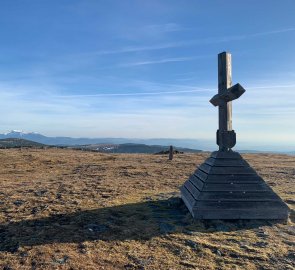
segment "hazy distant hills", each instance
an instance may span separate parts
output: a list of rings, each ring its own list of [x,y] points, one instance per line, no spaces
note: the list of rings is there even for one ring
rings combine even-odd
[[[48,137],[38,133],[32,132],[26,132],[15,130],[0,135],[0,139],[14,138],[30,140],[36,142],[47,145],[68,146],[79,146],[83,145],[108,144],[113,145],[132,144],[154,146],[167,146],[172,145],[175,147],[187,148],[191,150],[199,150],[197,149],[216,151],[217,147],[214,140],[210,140],[182,139],[164,138],[146,139],[114,138],[82,138],[60,137]],[[247,149],[245,150],[239,150],[238,146],[234,149],[242,153],[278,153],[295,154],[294,148],[292,146],[283,148],[276,146],[277,147],[269,146],[250,146],[246,144],[240,144],[240,149]],[[247,150],[248,147],[253,150]],[[124,151],[122,146],[121,150]],[[127,147],[130,149],[132,147]]]
[[[128,143],[130,144],[94,144],[90,145],[72,146],[66,146],[69,148],[80,150],[84,150],[101,152],[106,153],[138,153],[153,154],[158,153],[162,151],[167,151],[169,147],[168,146],[154,145],[153,146],[142,144],[134,144]],[[18,148],[22,147],[35,148],[39,148],[48,147],[44,144],[43,144],[29,140],[17,138],[9,138],[5,139],[0,139],[0,148]],[[198,150],[186,148],[178,148],[174,150],[181,152],[194,153],[201,152],[201,150]],[[50,146],[53,147],[55,146]]]
[[[48,145],[64,146],[76,149],[102,152],[109,153],[156,153],[168,150],[170,144],[172,144],[173,140],[164,139],[144,140],[135,140],[120,138],[99,138],[95,139],[85,138],[56,137],[47,137],[43,135],[32,132],[12,131],[4,134],[0,134],[0,148],[32,147],[42,147]],[[128,141],[147,141],[151,144],[154,142],[162,142],[167,145],[149,145],[141,143],[131,143]],[[177,150],[183,152],[200,152],[201,150],[194,149],[183,147],[177,147]]]
[[[124,144],[95,144],[91,145],[75,146],[73,147],[74,149],[89,150],[107,153],[146,153],[151,154],[158,153],[162,151],[167,151],[169,148],[169,146],[155,145],[135,144],[131,143],[128,143]],[[191,153],[203,152],[200,150],[185,148],[177,147],[175,150],[182,152]]]
[[[121,144],[132,143],[136,144],[157,145],[172,145],[178,147],[188,148],[193,149],[208,149],[212,148],[212,142],[208,140],[180,139],[168,139],[164,138],[148,139],[139,139],[117,138],[82,138],[60,137],[48,137],[38,133],[32,132],[26,132],[14,130],[7,133],[0,134],[0,139],[17,138],[29,140],[37,142],[48,145],[60,145],[69,146],[80,145],[103,144]]]
[[[28,147],[37,147],[37,148],[45,146],[45,145],[40,143],[28,140],[17,138],[10,138],[6,139],[0,139],[0,148],[11,148]]]

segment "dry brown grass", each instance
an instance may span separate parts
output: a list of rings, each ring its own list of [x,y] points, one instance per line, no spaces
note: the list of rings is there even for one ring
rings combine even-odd
[[[126,154],[104,154],[60,149],[32,150],[0,150],[0,266],[4,269],[195,269],[295,269],[295,228],[294,224],[295,192],[294,188],[295,174],[295,156],[251,154],[244,156],[247,160],[293,210],[290,220],[286,224],[260,221],[236,222],[206,221],[193,221],[178,197],[178,188],[209,154],[204,153],[177,155],[173,161],[168,161],[166,156]]]

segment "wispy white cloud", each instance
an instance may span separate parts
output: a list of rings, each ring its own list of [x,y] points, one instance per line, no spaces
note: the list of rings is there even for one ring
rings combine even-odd
[[[48,135],[83,136],[100,137],[98,136],[149,137],[172,137],[203,138],[215,140],[215,132],[217,128],[217,109],[210,105],[209,100],[217,90],[213,88],[202,88],[189,85],[157,83],[146,81],[129,82],[139,87],[143,92],[130,93],[126,92],[117,94],[107,93],[92,95],[65,95],[50,91],[39,93],[38,88],[20,85],[11,87],[0,85],[1,98],[0,103],[0,113],[8,116],[0,120],[1,125],[4,130],[13,129],[26,129],[29,121],[31,131],[43,132]],[[233,103],[233,126],[238,135],[239,141],[258,142],[275,142],[279,144],[282,137],[287,138],[289,144],[295,143],[294,137],[285,135],[295,133],[295,126],[293,122],[295,115],[295,85],[291,83],[283,85],[274,83],[266,86],[245,86],[247,93]],[[164,91],[164,89],[173,89],[173,91]],[[154,92],[145,91],[152,88]],[[274,122],[277,128],[273,131]]]
[[[176,138],[179,134],[175,133],[177,128],[184,128],[188,126],[191,121],[191,117],[200,121],[204,121],[202,112],[196,119],[195,114],[189,110],[186,104],[186,110],[182,110],[183,94],[179,93],[178,99],[171,99],[170,95],[165,95],[159,99],[153,100],[145,99],[129,96],[111,99],[107,96],[102,96],[95,99],[90,96],[86,96],[78,98],[68,97],[64,99],[53,95],[31,95],[24,99],[26,91],[20,88],[16,88],[12,95],[1,95],[0,106],[0,113],[8,116],[7,118],[0,120],[2,128],[6,130],[17,128],[27,130],[29,121],[31,130],[41,132],[50,135],[87,136],[97,137],[101,136],[150,137],[156,136],[166,137],[174,133]],[[11,90],[6,87],[5,91],[1,88],[1,93]],[[199,107],[191,107],[194,110]],[[163,124],[168,126],[164,128]]]
[[[227,42],[238,40],[242,40],[249,39],[257,37],[267,36],[279,34],[289,32],[293,32],[295,31],[295,27],[290,27],[292,28],[288,28],[270,31],[260,32],[249,34],[235,35],[231,35],[220,38],[216,38],[216,43]],[[214,39],[207,39],[207,41],[211,43],[211,40],[213,44],[214,43]]]
[[[70,94],[66,95],[54,95],[54,97],[59,98],[69,98],[108,97],[121,97],[144,96],[152,96],[179,95],[187,93],[205,93],[209,97],[217,91],[217,88],[209,87],[202,87],[187,85],[158,83],[146,81],[134,81],[133,84],[139,87],[143,90],[153,88],[154,92],[145,92],[147,91],[137,92],[102,93],[94,94],[80,94],[74,95]],[[269,97],[267,99],[269,103],[274,97],[273,101],[276,102],[279,95],[282,99],[286,99],[287,93],[275,90],[278,89],[290,88],[292,91],[288,91],[288,95],[293,101],[293,96],[295,99],[295,93],[292,89],[295,88],[295,84],[273,84],[275,85],[257,86],[252,86],[246,87],[246,93],[248,89],[249,90],[257,90],[262,89],[268,91],[259,92],[251,91],[251,103],[253,104],[260,103],[263,97],[264,100],[267,95]],[[163,89],[168,89],[166,88],[175,89],[172,91],[163,91]],[[131,86],[132,84],[126,84]],[[270,90],[274,89],[274,91]]]
[[[202,96],[207,93],[213,94],[211,92],[215,91],[215,88],[205,87],[200,87],[192,85],[184,84],[179,84],[163,83],[141,80],[130,80],[125,82],[119,81],[118,84],[120,86],[113,86],[111,92],[107,91],[102,92],[102,89],[97,89],[96,94],[79,94],[75,95],[69,94],[58,94],[54,97],[61,98],[73,98],[104,97],[116,97],[120,98],[136,96],[164,96],[179,95],[193,93],[198,93]],[[130,88],[134,88],[138,91],[123,92],[118,90],[122,89],[122,88],[126,89]],[[84,90],[79,92],[88,93]]]
[[[213,44],[227,42],[236,41],[255,38],[255,37],[259,37],[275,35],[290,32],[295,32],[295,27],[287,28],[269,31],[245,34],[237,35],[232,35],[220,37],[216,37],[202,38],[195,40],[189,40],[177,42],[171,42],[154,45],[146,46],[133,46],[116,49],[110,50],[103,50],[91,53],[93,54],[98,55],[116,54],[125,53],[131,53],[143,51],[159,50],[164,49],[180,47],[199,45],[209,44]]]
[[[174,62],[178,62],[191,61],[197,59],[194,57],[179,57],[175,58],[170,58],[155,60],[141,61],[128,63],[117,65],[120,67],[129,67],[138,66],[147,65],[162,64]]]
[[[284,88],[294,88],[295,86],[295,84],[276,84],[272,85],[258,86],[252,86],[246,88],[248,89],[269,89]]]
[[[278,34],[287,32],[291,32],[295,31],[295,27],[291,27],[289,28],[281,29],[269,31],[256,33],[248,35],[251,37],[261,36],[268,35]]]
[[[161,44],[146,46],[130,46],[122,48],[110,50],[103,50],[90,53],[90,54],[97,55],[119,54],[122,53],[130,53],[143,51],[158,50],[170,48],[185,46],[189,42],[168,42],[170,43],[165,43]]]
[[[196,89],[191,89],[193,90],[174,91],[154,92],[142,92],[122,93],[109,93],[93,94],[89,94],[69,95],[58,95],[55,97],[62,98],[74,98],[93,97],[113,97],[136,96],[140,96],[159,95],[163,95],[178,94],[176,95],[187,93],[214,91],[213,89],[202,89],[204,90]]]
[[[215,57],[212,55],[201,55],[203,56],[187,57],[179,57],[169,58],[154,60],[139,61],[135,62],[126,63],[118,65],[120,67],[133,67],[146,65],[163,64],[174,62],[183,62],[206,58],[211,57]]]

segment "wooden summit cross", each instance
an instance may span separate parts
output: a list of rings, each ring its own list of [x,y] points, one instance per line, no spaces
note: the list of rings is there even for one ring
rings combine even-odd
[[[231,55],[226,52],[218,54],[218,94],[213,97],[210,101],[214,106],[218,106],[219,116],[219,128],[217,131],[217,143],[220,149],[212,153],[210,157],[201,164],[185,183],[181,187],[181,197],[194,218],[201,219],[288,219],[289,209],[280,198],[242,157],[239,153],[231,150],[236,143],[236,135],[234,130],[232,130],[232,101],[240,97],[246,90],[239,84],[232,86],[231,71]]]
[[[231,69],[231,54],[224,52],[218,55],[218,94],[213,97],[210,101],[214,106],[219,106],[219,128],[217,131],[217,142],[220,151],[227,151],[233,147],[236,143],[236,135],[232,127],[232,101],[240,97],[246,90],[239,84],[232,86]]]

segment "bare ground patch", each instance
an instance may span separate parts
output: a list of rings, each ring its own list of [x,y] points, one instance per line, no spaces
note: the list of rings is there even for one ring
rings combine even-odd
[[[281,197],[293,211],[287,224],[263,221],[205,221],[193,221],[179,197],[179,187],[195,169],[209,154],[205,153],[176,155],[174,161],[168,161],[166,156],[143,155],[105,154],[56,149],[38,150],[15,150],[0,150],[0,266],[4,269],[234,269],[295,269],[295,258],[294,247],[295,241],[294,208],[295,157],[283,155],[269,155],[249,154],[244,156],[247,160]]]

